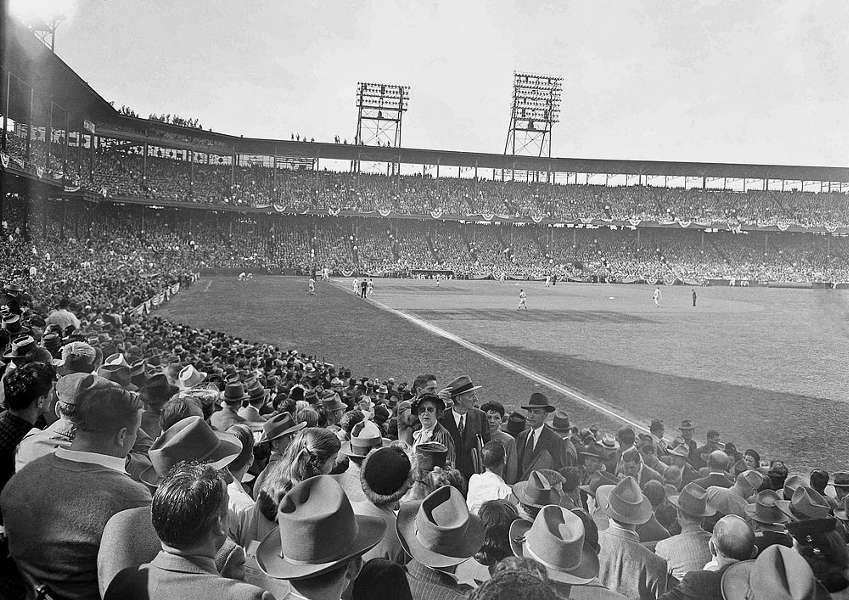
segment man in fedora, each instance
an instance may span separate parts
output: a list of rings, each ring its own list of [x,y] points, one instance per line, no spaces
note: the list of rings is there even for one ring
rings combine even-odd
[[[797,552],[789,547],[771,546],[760,554],[757,559],[739,562],[731,566],[724,572],[721,583],[722,596],[724,600],[758,600],[762,599],[779,600],[826,600],[832,597],[815,576],[807,561]]]
[[[550,403],[547,397],[543,393],[535,392],[531,394],[528,404],[521,407],[528,412],[528,428],[518,435],[516,442],[517,448],[518,470],[517,482],[526,480],[532,471],[540,469],[551,469],[556,471],[570,465],[569,458],[564,440],[545,423],[549,416],[556,410]]]
[[[566,452],[569,458],[569,462],[570,466],[578,464],[577,450],[571,438],[572,434],[570,418],[564,410],[557,409],[554,414],[551,427],[553,431],[559,435],[563,439],[566,446]]]
[[[484,537],[484,528],[479,518],[469,512],[462,494],[454,487],[444,486],[434,491],[422,500],[402,503],[397,516],[396,530],[402,546],[411,559],[407,566],[407,574],[413,600],[459,600],[465,598],[469,587],[458,582],[454,574],[458,566],[472,557],[481,547]]]
[[[490,440],[500,442],[505,450],[505,464],[503,476],[504,481],[508,484],[514,484],[517,470],[517,461],[516,442],[514,437],[500,428],[505,422],[505,410],[502,403],[495,401],[491,401],[482,405],[481,409],[486,414],[489,428]]]
[[[760,553],[771,545],[782,545],[788,547],[793,545],[792,539],[786,531],[785,524],[791,520],[789,516],[782,511],[780,506],[781,498],[774,490],[763,490],[757,494],[752,504],[748,504],[746,508],[746,514],[750,524],[755,532],[755,542]]]
[[[355,424],[351,431],[350,439],[342,443],[340,453],[348,458],[348,466],[345,471],[334,476],[348,496],[351,503],[365,500],[361,480],[361,465],[371,451],[384,446],[388,444],[388,440],[382,438],[380,429],[374,422],[365,420]]]
[[[715,510],[707,503],[707,491],[695,483],[688,483],[681,491],[679,495],[670,497],[669,500],[677,509],[680,533],[664,540],[658,541],[655,547],[655,553],[666,561],[669,573],[680,581],[688,571],[701,569],[711,558],[709,547],[710,534],[701,527],[702,520],[715,514]]]
[[[11,555],[20,570],[31,579],[48,586],[57,597],[98,599],[97,568],[97,551],[105,524],[115,514],[126,509],[149,505],[151,496],[147,488],[131,479],[126,471],[127,456],[135,441],[140,425],[142,405],[139,399],[116,384],[93,374],[71,375],[74,389],[70,395],[74,405],[72,421],[76,428],[72,444],[27,465],[13,476],[0,494],[0,502]]]
[[[709,543],[712,560],[702,568],[689,571],[682,579],[679,584],[662,597],[663,600],[723,600],[721,581],[726,570],[736,563],[749,560],[755,556],[756,552],[754,532],[745,520],[735,515],[728,515],[721,518],[715,525]]]
[[[563,598],[606,600],[624,600],[624,596],[603,587],[597,578],[599,571],[598,546],[598,531],[590,518],[583,513],[584,517],[560,506],[549,505],[542,508],[533,521],[518,519],[511,524],[509,534],[511,549],[516,557],[532,560],[545,566],[550,586]]]
[[[407,557],[399,541],[396,531],[396,513],[401,499],[413,484],[413,474],[410,460],[402,448],[395,446],[373,449],[363,461],[360,473],[360,478],[364,500],[352,503],[355,514],[379,517],[385,521],[387,528],[380,543],[362,556],[364,562],[374,558],[384,558],[403,565],[407,562]]]
[[[121,570],[111,582],[104,595],[104,600],[188,600],[192,598],[218,598],[230,600],[273,600],[273,595],[256,586],[221,576],[216,565],[216,555],[226,528],[227,514],[227,489],[223,474],[210,465],[192,461],[181,463],[162,480],[154,495],[151,507],[152,523],[163,548],[149,563]]]
[[[203,384],[209,374],[197,370],[194,365],[190,364],[181,369],[178,374],[177,383],[180,390],[190,390]]]
[[[697,454],[698,446],[694,438],[696,427],[692,420],[688,419],[683,419],[678,428],[684,444],[688,449],[688,462],[697,470],[705,464]]]
[[[634,448],[630,448],[622,453],[620,463],[620,474],[624,476],[629,476],[635,479],[635,480],[641,488],[649,481],[656,481],[663,483],[664,479],[659,473],[644,463],[642,455],[638,449]]]
[[[230,381],[225,385],[225,389],[222,395],[222,406],[221,410],[215,412],[210,419],[211,426],[220,431],[225,431],[231,426],[238,423],[245,423],[244,419],[238,415],[238,410],[248,398],[241,381]]]
[[[266,417],[262,416],[261,411],[267,403],[268,397],[268,392],[258,380],[254,379],[246,391],[248,395],[248,404],[238,409],[237,414],[255,431],[261,431],[262,424],[266,421]]]
[[[460,376],[451,381],[446,388],[453,404],[449,410],[445,410],[439,420],[440,424],[448,431],[454,442],[455,456],[455,466],[463,475],[467,482],[472,474],[481,472],[480,457],[480,450],[484,444],[490,440],[489,428],[486,414],[475,406],[477,398],[474,392],[482,386],[475,386],[467,376]]]
[[[650,501],[645,497],[634,479],[627,476],[615,485],[600,486],[596,492],[596,502],[609,518],[609,527],[599,534],[600,551],[599,556],[599,581],[606,587],[631,599],[655,600],[666,592],[667,578],[667,562],[640,544],[639,537],[635,530],[637,526],[650,520],[653,511]]]
[[[267,465],[259,474],[254,482],[253,488],[255,493],[262,488],[262,483],[275,463],[281,460],[284,452],[291,442],[295,434],[306,427],[306,422],[295,423],[294,418],[289,413],[283,412],[274,415],[263,424],[263,432],[257,444],[269,444],[270,454]]]
[[[355,578],[359,570],[362,555],[380,543],[384,536],[386,525],[382,518],[355,514],[345,492],[331,476],[319,475],[298,483],[281,499],[277,512],[277,528],[260,543],[256,556],[259,567],[270,578],[288,580],[294,592],[292,597],[310,600],[339,599],[348,583]]]
[[[522,517],[532,521],[543,507],[550,504],[560,505],[562,496],[556,485],[547,474],[540,471],[533,471],[527,480],[518,482],[512,486],[513,494],[518,502]]]
[[[841,472],[834,472],[833,480],[831,484],[835,491],[835,496],[838,503],[842,503],[843,498],[849,495],[849,472]]]
[[[670,466],[678,467],[681,471],[682,475],[681,480],[683,485],[694,481],[700,477],[699,472],[689,463],[690,449],[683,440],[678,439],[667,452],[665,459]]]

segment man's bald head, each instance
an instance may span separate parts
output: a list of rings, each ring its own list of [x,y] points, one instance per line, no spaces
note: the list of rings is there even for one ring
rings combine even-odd
[[[724,472],[728,470],[730,460],[727,454],[721,450],[717,450],[710,453],[707,461],[709,470],[712,472]]]
[[[746,521],[736,515],[727,515],[719,520],[714,526],[712,540],[717,553],[727,558],[741,561],[751,559],[755,551],[755,533]]]

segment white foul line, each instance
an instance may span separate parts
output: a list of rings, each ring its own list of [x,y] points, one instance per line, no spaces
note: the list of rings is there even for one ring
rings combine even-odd
[[[440,328],[424,320],[399,310],[393,308],[372,299],[367,299],[374,305],[386,311],[396,315],[434,334],[447,339],[461,346],[540,384],[569,397],[606,415],[644,432],[649,432],[647,427],[629,419],[614,411],[577,393],[563,385],[553,380],[488,350],[450,332]]]

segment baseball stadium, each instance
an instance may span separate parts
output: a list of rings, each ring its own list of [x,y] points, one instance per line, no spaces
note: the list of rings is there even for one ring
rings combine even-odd
[[[488,152],[430,146],[411,126],[418,107],[439,92],[392,81],[356,81],[337,100],[353,134],[320,139],[298,133],[310,124],[291,123],[292,134],[247,135],[179,114],[142,113],[103,94],[62,52],[61,19],[23,20],[5,15],[0,70],[0,278],[2,298],[0,421],[2,558],[0,596],[11,598],[188,598],[200,591],[228,598],[849,598],[848,441],[842,436],[849,418],[849,166],[556,156],[559,133],[570,116],[570,75],[504,68],[511,85],[497,129],[504,143]],[[588,578],[571,565],[545,542],[545,518],[596,542]],[[732,577],[746,568],[809,583],[804,595],[770,595]],[[624,567],[640,573],[613,576],[607,535],[631,522],[639,543]],[[226,516],[217,516],[214,492],[192,499],[194,525],[180,503],[220,479],[229,494]],[[170,563],[212,547],[200,582]],[[689,527],[702,527],[702,552],[665,550]],[[842,553],[825,567],[813,537],[835,533]],[[756,550],[732,561],[717,532],[740,536]],[[493,512],[510,511],[499,556]],[[129,99],[146,82],[127,71],[120,87]],[[467,544],[451,538],[440,518],[463,523]],[[640,505],[667,535],[649,539]],[[299,105],[313,102],[309,88],[289,91]],[[336,535],[347,551],[321,546]],[[135,428],[117,421],[138,411]],[[70,539],[86,546],[69,559]],[[62,517],[55,498],[70,498]],[[225,92],[210,79],[209,97]]]

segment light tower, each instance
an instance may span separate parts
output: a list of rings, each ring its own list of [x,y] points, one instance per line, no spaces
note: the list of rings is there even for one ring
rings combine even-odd
[[[402,129],[403,115],[408,109],[410,94],[410,86],[394,84],[367,82],[357,82],[356,103],[358,111],[356,131],[354,143],[358,145],[366,145],[400,147],[402,143]],[[355,170],[359,172],[359,160],[354,165]],[[399,166],[393,162],[393,170]]]
[[[551,139],[553,125],[559,121],[563,77],[522,72],[514,72],[514,80],[511,113],[504,150],[504,154],[519,155],[544,156],[551,157]]]

